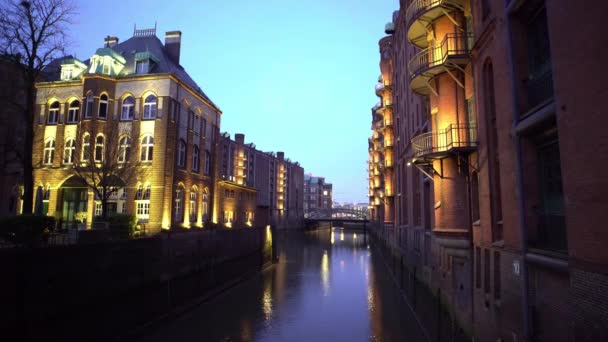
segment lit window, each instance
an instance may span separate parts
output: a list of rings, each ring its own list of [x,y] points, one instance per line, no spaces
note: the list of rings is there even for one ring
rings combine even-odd
[[[72,164],[74,160],[75,144],[75,140],[72,138],[68,138],[66,141],[64,148],[64,154],[63,163],[66,164]]]
[[[179,143],[178,150],[178,154],[177,163],[178,167],[185,167],[186,161],[186,143],[182,140],[180,140]]]
[[[195,222],[197,218],[197,198],[198,198],[197,194],[197,190],[196,188],[192,188],[190,195],[189,211],[190,221],[191,222]]]
[[[58,119],[59,110],[60,106],[59,102],[55,101],[57,102],[53,102],[50,106],[48,114],[48,121],[46,121],[50,124],[56,124]]]
[[[51,138],[47,140],[45,144],[44,151],[43,163],[49,165],[53,163],[55,147],[55,140]]]
[[[95,144],[95,149],[94,160],[97,162],[102,162],[104,158],[103,159],[104,149],[104,136],[100,135],[96,137]]]
[[[121,137],[119,142],[118,161],[120,163],[125,163],[125,162],[129,161],[131,142],[130,138],[128,136],[124,136],[122,137]]]
[[[89,159],[90,153],[90,135],[87,133],[85,133],[83,137],[82,152],[81,161],[86,161]]]
[[[147,220],[149,219],[149,215],[150,203],[149,201],[138,201],[136,204],[136,215],[139,220]]]
[[[93,97],[92,93],[88,93],[86,98],[85,113],[85,118],[90,118],[92,117],[93,103]]]
[[[156,117],[157,105],[157,100],[156,96],[152,95],[148,95],[145,100],[144,104],[144,108],[143,119],[152,119]]]
[[[102,216],[102,203],[100,201],[96,201],[95,204],[95,209],[94,216],[98,217],[101,216]]]
[[[132,96],[127,96],[123,101],[122,105],[121,120],[132,120],[134,115],[134,100]]]
[[[99,112],[98,117],[101,118],[105,119],[107,117],[108,101],[108,97],[106,94],[102,94],[100,97],[99,106]]]
[[[199,152],[200,154],[199,148],[196,144],[193,149],[192,164],[192,170],[196,172],[200,171],[199,170],[199,163],[200,165],[199,158]]]
[[[152,161],[153,157],[153,151],[154,141],[153,137],[148,135],[149,136],[145,136],[142,140],[141,147],[140,161]]]
[[[106,60],[106,61],[103,62],[103,74],[110,75],[111,66],[110,64],[111,62]]]
[[[178,223],[183,222],[183,200],[184,192],[183,188],[179,187],[181,188],[176,189],[175,197],[174,212],[174,222]]]

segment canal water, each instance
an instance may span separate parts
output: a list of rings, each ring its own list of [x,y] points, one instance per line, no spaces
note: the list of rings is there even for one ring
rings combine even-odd
[[[331,232],[327,230],[309,233],[291,233],[278,236],[278,263],[256,276],[232,288],[171,321],[153,329],[140,340],[144,342],[167,341],[211,341],[392,341],[425,341],[425,338],[379,256],[370,249],[367,237],[361,232],[333,228]]]

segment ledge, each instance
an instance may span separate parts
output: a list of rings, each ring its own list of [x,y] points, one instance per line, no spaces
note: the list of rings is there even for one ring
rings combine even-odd
[[[568,271],[569,264],[568,260],[556,257],[552,255],[544,254],[540,254],[536,252],[529,252],[525,254],[525,258],[527,262],[533,264],[551,269],[555,271],[567,273]]]

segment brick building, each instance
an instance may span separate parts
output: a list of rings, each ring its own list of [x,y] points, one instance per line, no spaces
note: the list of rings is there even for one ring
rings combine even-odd
[[[322,209],[331,209],[333,204],[333,185],[326,182],[324,177],[318,177],[311,174],[306,174],[304,177],[304,209],[306,214],[309,210]]]
[[[377,149],[388,125],[382,125],[378,105],[373,114],[373,135],[370,141],[370,204],[375,218],[385,223],[380,235],[399,256],[407,272],[445,302],[454,321],[467,333],[482,341],[499,340],[525,341],[606,340],[608,332],[607,254],[602,246],[608,241],[608,234],[600,225],[608,219],[606,193],[608,185],[603,174],[608,135],[600,123],[603,94],[607,92],[600,63],[608,54],[608,40],[601,30],[601,14],[608,11],[606,3],[595,0],[585,6],[567,0],[547,1],[538,0],[518,1],[472,0],[436,1],[404,0],[385,29],[388,35],[380,40],[380,67],[382,74],[375,92],[384,99],[392,96],[395,140],[394,173],[387,172],[386,147]],[[394,217],[381,216],[392,212],[386,197],[387,179],[395,184]]]
[[[62,59],[58,72],[49,74],[49,81],[37,83],[36,120],[33,157],[35,170],[34,178],[47,215],[54,215],[66,223],[73,222],[76,212],[86,212],[89,227],[93,217],[101,213],[100,203],[71,170],[73,163],[100,162],[109,146],[119,144],[123,155],[123,161],[139,160],[143,176],[124,187],[111,197],[111,212],[133,213],[153,231],[173,227],[200,227],[210,220],[210,209],[212,205],[215,152],[215,140],[220,124],[221,111],[203,92],[180,64],[181,31],[166,32],[164,45],[157,37],[155,30],[134,30],[133,37],[121,43],[114,37],[106,37],[104,44],[89,60],[83,61],[73,58]],[[91,151],[92,161],[84,160],[85,151]],[[119,132],[118,141],[106,141]]]
[[[253,143],[245,143],[245,135],[236,133],[233,141],[228,133],[223,133],[219,139],[218,158],[217,200],[216,211],[217,222],[225,224],[234,221],[237,225],[260,226],[272,225],[280,229],[291,229],[301,227],[304,213],[303,205],[304,201],[304,172],[302,167],[297,163],[284,158],[284,152],[271,153],[259,151]]]

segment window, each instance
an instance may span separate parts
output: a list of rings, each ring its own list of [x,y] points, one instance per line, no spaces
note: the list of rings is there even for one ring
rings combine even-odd
[[[55,147],[55,140],[51,138],[52,139],[48,139],[45,143],[44,152],[43,163],[47,165],[51,165],[53,163]]]
[[[489,0],[482,0],[480,5],[481,5],[482,18],[485,19],[487,18],[490,12],[490,5]]]
[[[70,103],[68,111],[67,123],[75,123],[78,121],[80,106],[80,101],[76,100]]]
[[[48,121],[47,119],[48,124],[56,124],[58,120],[59,110],[60,106],[59,102],[55,101],[50,105],[48,115]]]
[[[197,218],[197,190],[194,186],[191,191],[190,196],[189,210],[190,222],[196,222]]]
[[[81,161],[85,162],[89,159],[90,153],[90,135],[87,133],[85,133],[83,137],[82,152],[81,150],[82,155],[81,157]]]
[[[152,95],[149,95],[145,98],[144,107],[143,119],[153,119],[156,117],[157,107],[157,100],[156,96]]]
[[[86,99],[85,110],[85,118],[90,118],[92,117],[93,105],[93,97],[92,93],[89,92],[87,95]]]
[[[99,108],[98,117],[103,119],[107,118],[108,102],[108,97],[106,94],[102,94],[100,97],[99,104]]]
[[[63,163],[66,164],[72,164],[74,161],[75,144],[75,140],[72,138],[68,138],[65,143],[64,148],[64,154]]]
[[[122,107],[121,116],[121,120],[132,120],[134,116],[134,100],[132,96],[128,96],[123,100]]]
[[[141,151],[140,160],[143,161],[152,161],[153,157],[153,153],[154,139],[152,136],[148,135],[143,138],[141,142]]]
[[[210,153],[207,149],[205,152],[205,160],[204,173],[205,175],[209,175],[210,173],[210,157],[211,159]]]
[[[120,163],[124,163],[129,161],[130,154],[131,140],[128,136],[122,136],[119,141],[118,162]]]
[[[136,61],[136,74],[145,74],[149,72],[149,60],[143,60],[139,61]]]
[[[102,203],[100,201],[96,201],[95,204],[94,216],[98,217],[101,216],[102,216]]]
[[[95,144],[95,149],[94,158],[95,162],[102,162],[104,158],[103,159],[104,153],[104,136],[100,135],[96,137]]]
[[[194,119],[193,130],[196,134],[200,134],[200,117],[198,114],[194,116]]]
[[[199,148],[196,144],[193,149],[192,164],[192,169],[193,171],[198,172],[199,170],[199,163],[200,165],[199,155],[200,153]]]
[[[111,65],[110,66],[110,61],[107,60],[103,62],[103,74],[110,75]]]
[[[174,207],[174,222],[178,223],[183,222],[183,201],[184,191],[183,187],[180,186],[175,192]]]
[[[204,137],[206,137],[206,130],[207,122],[203,117],[201,127],[201,135]]]
[[[178,148],[177,165],[179,167],[185,167],[186,161],[186,143],[182,140],[180,140],[178,144]]]
[[[526,25],[526,31],[528,55],[528,80],[527,84],[529,108],[532,108],[553,96],[553,87],[551,63],[549,35],[546,12],[545,8],[538,9]]]
[[[202,213],[203,221],[207,221],[208,220],[209,206],[209,197],[207,189],[206,188],[203,194],[202,207]]]
[[[136,206],[136,216],[139,221],[146,221],[149,219],[150,207],[150,191],[151,187],[150,184],[146,184],[145,192],[142,184],[138,184],[135,200]]]

